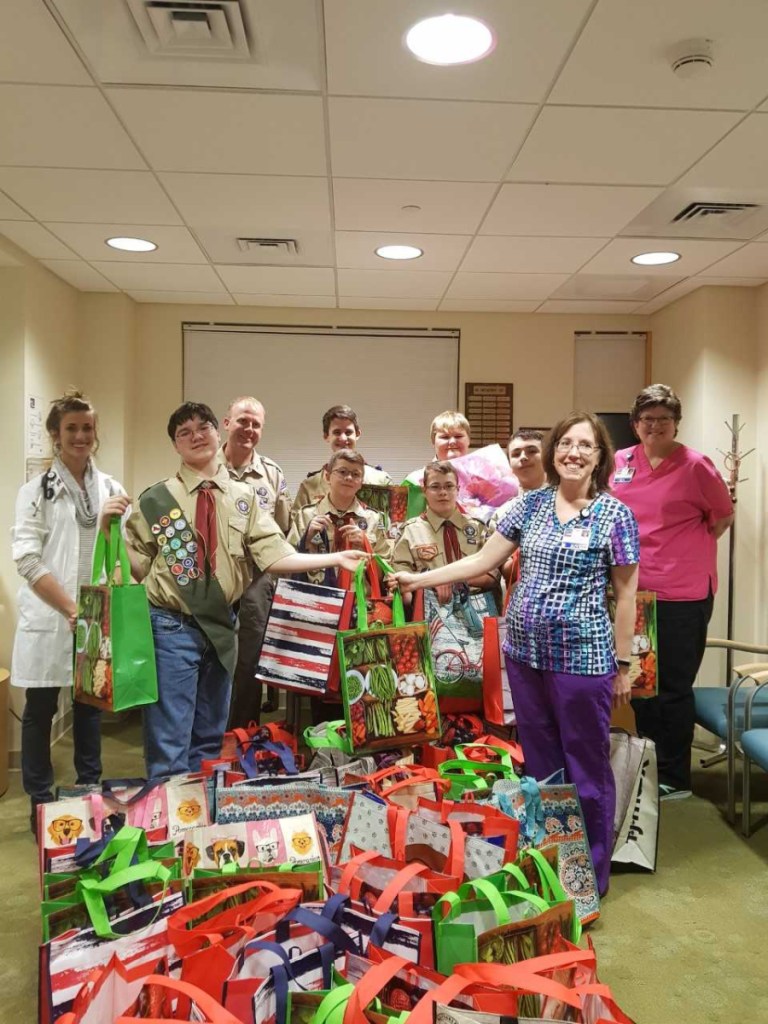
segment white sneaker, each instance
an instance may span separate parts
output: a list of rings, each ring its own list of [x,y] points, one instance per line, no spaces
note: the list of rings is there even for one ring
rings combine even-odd
[[[659,784],[660,801],[682,800],[693,796],[691,789],[678,789],[673,786],[666,784]]]

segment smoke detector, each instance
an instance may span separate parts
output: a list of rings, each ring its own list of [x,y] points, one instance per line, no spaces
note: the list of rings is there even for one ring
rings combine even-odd
[[[706,39],[688,39],[676,45],[670,53],[671,68],[677,77],[684,79],[699,77],[707,73],[712,67],[714,63],[712,40]]]

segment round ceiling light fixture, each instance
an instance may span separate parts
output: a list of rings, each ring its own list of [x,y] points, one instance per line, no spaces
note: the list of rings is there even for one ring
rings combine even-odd
[[[398,244],[399,245],[387,245],[381,246],[375,249],[375,254],[382,258],[392,260],[412,260],[423,256],[423,250],[415,246]]]
[[[132,252],[149,252],[157,249],[158,247],[154,242],[145,239],[133,237],[113,237],[105,240],[107,245],[117,250]]]
[[[669,251],[657,251],[642,253],[632,257],[630,262],[642,266],[656,266],[674,263],[681,258],[680,253]]]
[[[493,31],[483,22],[475,18],[460,15],[446,14],[425,19],[412,26],[405,35],[405,45],[419,61],[435,65],[450,65],[471,63],[483,59],[493,51],[496,41]]]

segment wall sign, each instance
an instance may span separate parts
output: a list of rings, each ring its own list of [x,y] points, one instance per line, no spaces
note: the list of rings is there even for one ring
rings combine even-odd
[[[471,448],[477,448],[496,443],[506,446],[512,433],[513,425],[513,384],[483,383],[469,383],[465,383],[465,412],[471,428]]]

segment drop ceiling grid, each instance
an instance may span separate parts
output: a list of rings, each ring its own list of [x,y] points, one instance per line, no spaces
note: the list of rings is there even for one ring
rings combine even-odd
[[[527,10],[545,41],[537,49],[537,79],[529,79],[522,91],[510,85],[522,65],[506,75],[498,60],[468,69],[430,69],[397,61],[382,78],[395,29],[372,31],[378,6],[365,0],[325,0],[325,20],[316,44],[320,53],[319,89],[314,94],[289,90],[216,89],[207,84],[183,92],[172,84],[151,87],[109,81],[107,86],[88,73],[89,65],[76,41],[48,15],[19,14],[15,44],[0,41],[0,221],[6,222],[8,236],[29,239],[29,247],[48,254],[46,265],[81,264],[106,284],[110,272],[122,281],[135,281],[122,289],[145,300],[146,295],[186,294],[186,289],[169,286],[175,273],[179,281],[197,279],[202,293],[240,302],[249,292],[226,287],[222,260],[206,232],[225,226],[234,234],[299,234],[311,230],[329,247],[334,302],[436,303],[547,308],[563,274],[470,270],[479,251],[518,252],[521,235],[552,243],[553,267],[570,266],[556,261],[558,239],[599,240],[601,247],[564,275],[571,282],[594,261],[605,273],[631,275],[623,254],[614,261],[609,254],[627,241],[619,235],[644,207],[676,182],[757,184],[768,177],[768,117],[756,112],[767,99],[755,66],[741,67],[757,30],[756,20],[743,21],[744,29],[734,29],[745,0],[732,3],[726,32],[732,89],[692,95],[648,47],[665,33],[658,26],[678,25],[666,8],[654,21],[651,17],[662,0],[632,6],[632,16],[643,22],[637,45],[627,49],[627,89],[592,92],[594,77],[589,55],[611,41],[606,26],[614,17],[606,0],[557,0],[561,12],[569,8],[568,31],[554,16],[548,26],[539,4]],[[52,85],[66,86],[58,107],[72,123],[78,103],[73,100],[88,96],[89,109],[98,115],[80,119],[81,161],[97,162],[105,130],[115,144],[110,146],[108,167],[56,167],[54,157],[70,159],[77,148],[50,156],[40,132],[26,138],[7,97],[46,97]],[[514,189],[573,188],[614,200],[615,219],[608,230],[584,217],[577,232],[530,214],[524,226],[514,224]],[[412,182],[417,205],[430,207],[414,234],[433,247],[434,258],[419,267],[374,269],[373,257],[352,235],[365,236],[367,245],[386,233],[401,237],[412,232],[400,208]],[[99,251],[81,239],[100,225],[176,231],[179,250],[165,244],[163,256],[132,260]],[[608,174],[606,161],[585,158],[584,141],[609,131],[615,144],[615,125],[643,125],[650,153],[664,142],[661,158],[647,161],[641,175],[623,153]],[[696,267],[699,278],[665,289],[646,306],[687,284],[696,287],[709,280],[754,279],[755,267],[763,267],[762,243],[735,239],[719,259]],[[243,112],[259,108],[277,143],[275,152],[259,154],[258,139],[227,140],[245,119]],[[209,158],[195,144],[195,109],[220,114],[218,153]],[[41,65],[33,82],[9,54],[37,37],[50,53],[50,73]],[[501,41],[523,6],[509,0],[486,0],[489,20],[498,15]],[[379,113],[376,130],[386,136],[386,146],[410,152],[405,164],[402,159],[381,159],[382,139],[369,146],[359,131]],[[460,226],[445,226],[440,212],[450,202],[451,189],[472,196]],[[387,9],[396,27],[398,17],[416,20],[417,13],[433,9],[430,0],[395,0]],[[716,0],[679,0],[680,7],[718,28]],[[281,292],[253,292],[253,295],[278,295],[310,267],[275,267]],[[303,121],[292,120],[293,135],[279,132],[278,108],[304,110]],[[274,195],[283,190],[282,220],[266,221],[279,206],[267,199],[259,205],[246,190]],[[162,133],[162,117],[151,123],[149,103],[175,113],[172,132]],[[639,70],[668,78],[654,82],[654,89],[630,91]],[[515,297],[533,281],[553,283],[549,295]],[[51,111],[38,101],[29,128],[50,123]],[[364,36],[369,55],[344,50]],[[448,140],[456,147],[457,124],[465,151],[453,159]],[[379,181],[389,199],[368,203]],[[335,251],[337,241],[358,253],[351,258]],[[342,272],[356,275],[345,280],[355,283],[351,291],[342,287]],[[354,110],[355,118],[339,119],[333,112]],[[421,157],[408,139],[421,135]],[[208,288],[195,271],[208,267]],[[31,169],[26,162],[43,158],[50,162]],[[616,7],[630,9],[629,0],[610,0]],[[440,278],[445,284],[436,299],[432,295]],[[652,236],[636,240],[653,248]],[[456,88],[459,75],[471,88]],[[77,6],[79,0],[65,0],[59,6]],[[291,186],[296,202],[287,210]],[[621,221],[623,200],[627,201],[626,219]],[[432,143],[424,145],[426,123]],[[138,269],[125,277],[124,266]]]

